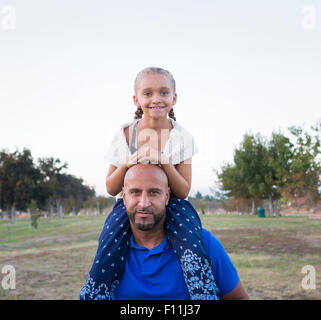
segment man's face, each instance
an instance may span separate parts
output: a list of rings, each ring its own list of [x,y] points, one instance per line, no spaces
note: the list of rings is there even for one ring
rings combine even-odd
[[[169,200],[169,191],[167,177],[165,173],[158,167],[154,165],[135,165],[128,170],[124,179],[123,198],[131,225],[140,230],[144,231],[151,230],[157,227],[162,227],[165,219],[166,211],[166,206]]]

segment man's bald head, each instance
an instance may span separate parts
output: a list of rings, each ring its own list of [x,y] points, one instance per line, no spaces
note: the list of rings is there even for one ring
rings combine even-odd
[[[165,187],[168,187],[168,179],[166,174],[162,168],[157,165],[151,164],[138,164],[129,168],[126,173],[124,179],[124,187],[129,183],[135,180],[147,179],[148,180],[155,183],[163,183]]]

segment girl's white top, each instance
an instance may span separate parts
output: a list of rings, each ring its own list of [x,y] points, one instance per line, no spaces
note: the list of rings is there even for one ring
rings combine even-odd
[[[168,140],[163,151],[164,155],[168,158],[170,163],[174,165],[178,164],[190,158],[195,155],[198,151],[197,145],[195,143],[193,136],[175,121],[173,119],[169,118],[173,126],[170,132]],[[118,167],[125,162],[127,157],[130,157],[131,153],[125,137],[124,128],[130,126],[133,122],[122,125],[116,133],[109,147],[106,157],[107,161],[112,165]],[[116,196],[117,199],[121,197],[121,193]]]

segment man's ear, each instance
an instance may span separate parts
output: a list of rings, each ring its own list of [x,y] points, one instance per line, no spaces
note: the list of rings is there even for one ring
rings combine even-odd
[[[125,205],[126,205],[125,194],[125,190],[123,186],[122,188],[122,196],[124,204]]]
[[[166,201],[166,205],[167,207],[170,197],[170,189],[168,186],[168,190],[166,196],[167,197]]]

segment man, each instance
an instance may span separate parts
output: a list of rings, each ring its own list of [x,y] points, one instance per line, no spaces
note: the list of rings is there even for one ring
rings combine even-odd
[[[191,300],[179,261],[167,239],[164,227],[166,215],[166,206],[169,200],[170,194],[167,177],[163,170],[155,165],[145,165],[139,164],[130,168],[127,172],[124,180],[123,199],[130,222],[132,233],[130,240],[130,248],[126,263],[125,272],[115,291],[114,299],[125,300],[163,299],[170,300]],[[203,229],[203,240],[207,255],[212,261],[213,273],[218,290],[220,299],[249,299],[243,288],[236,271],[222,245],[209,231]]]

